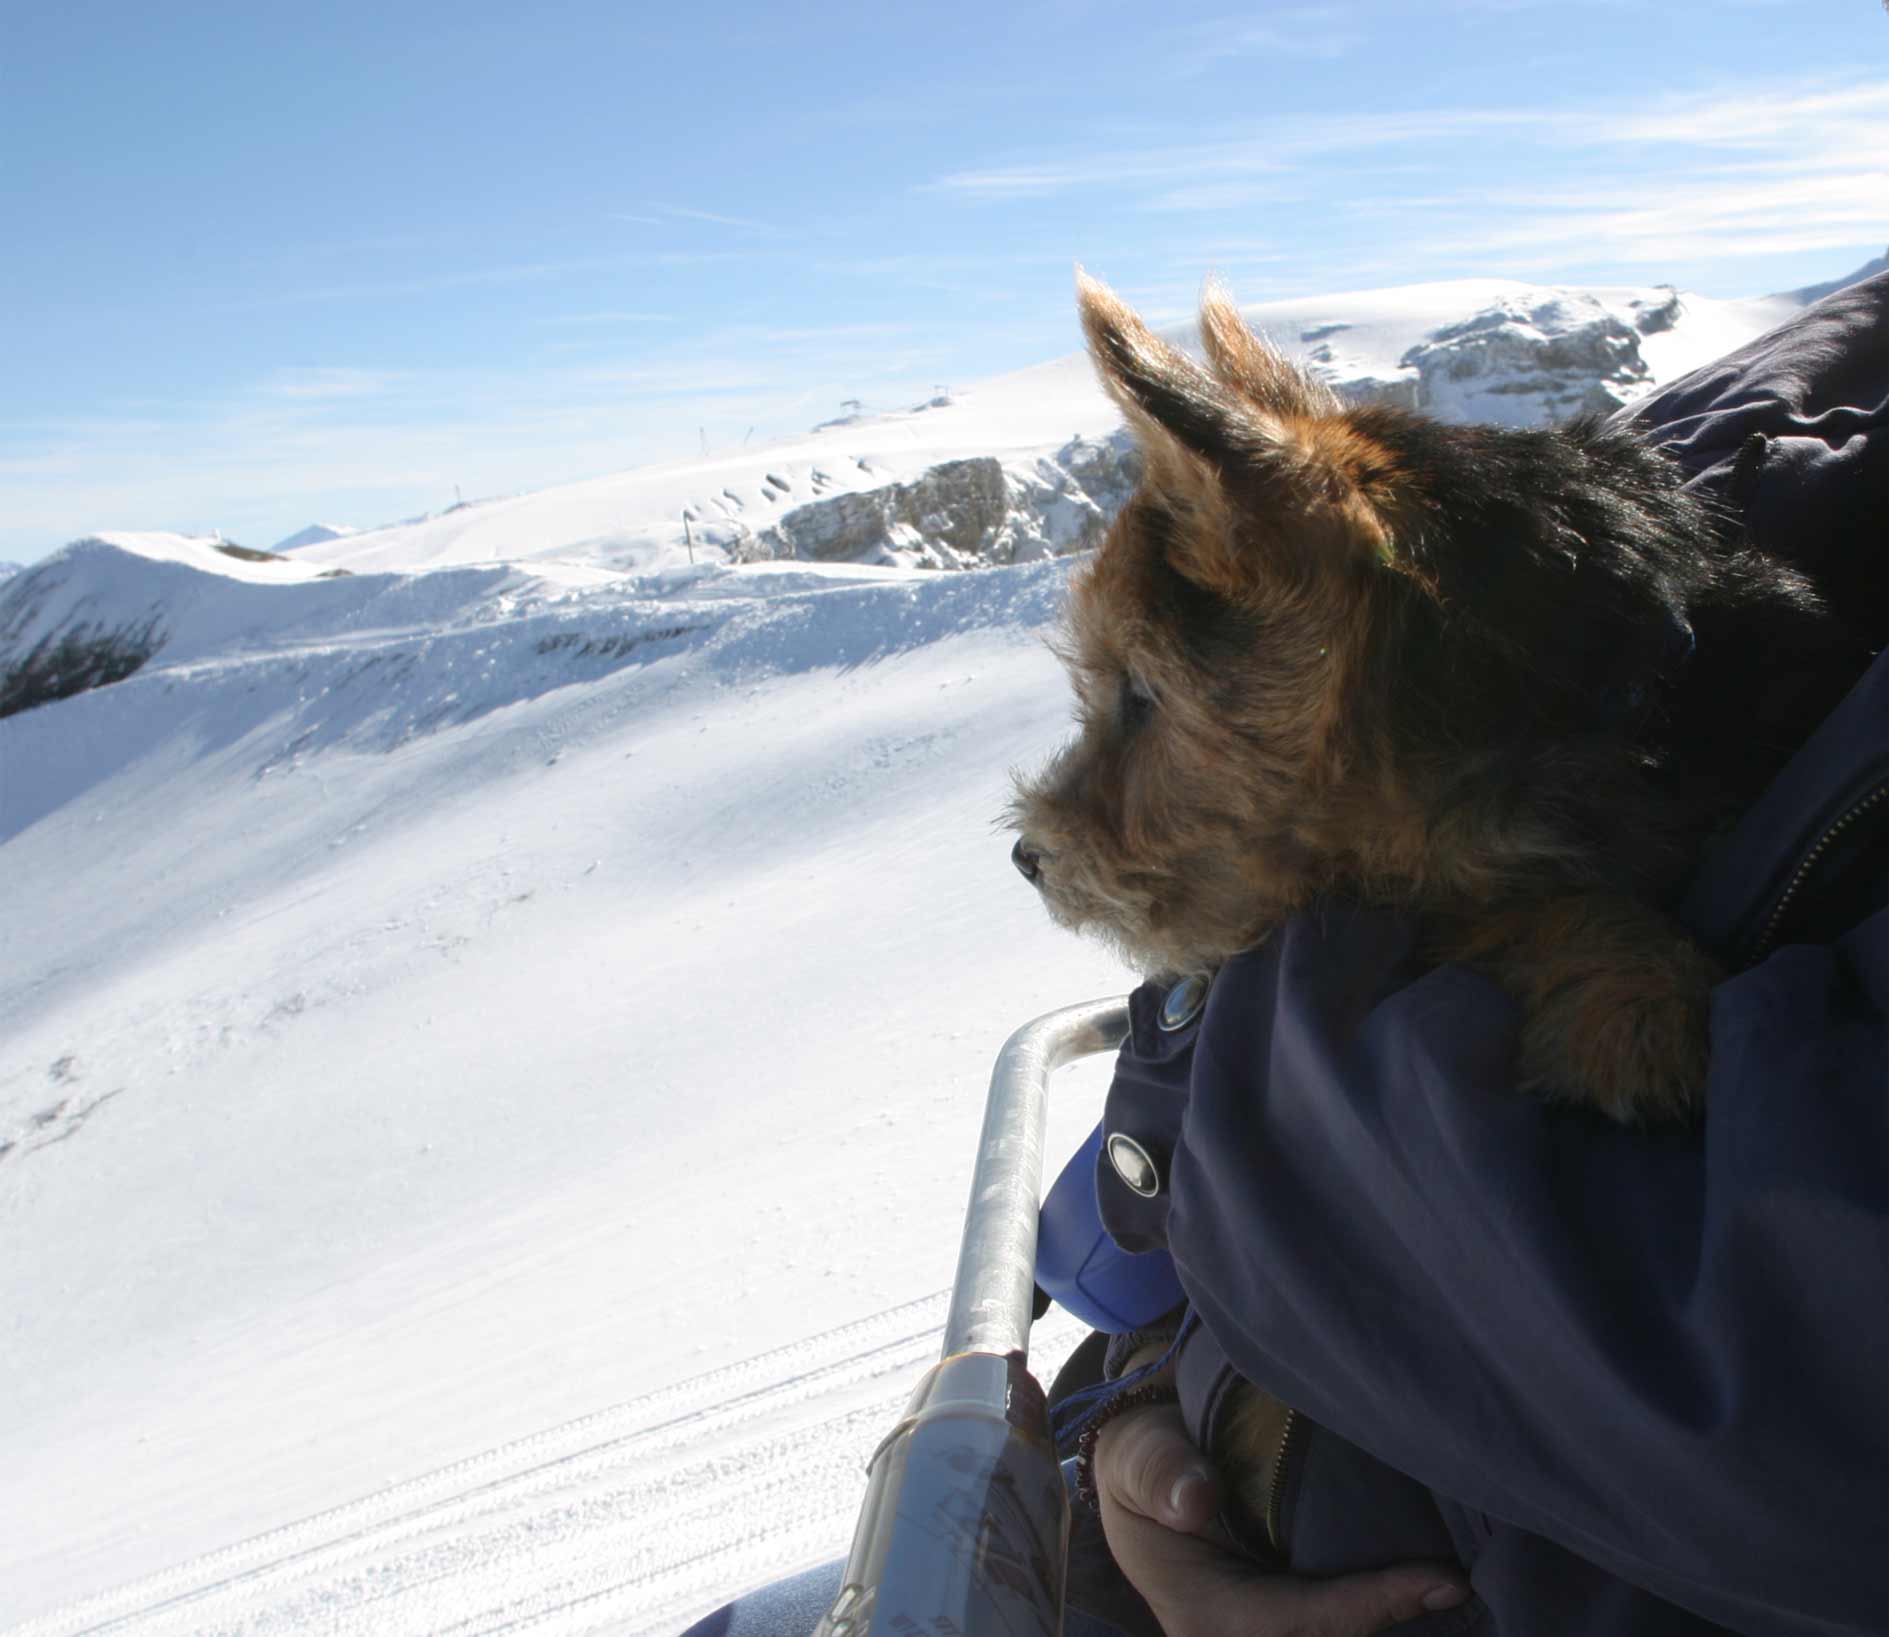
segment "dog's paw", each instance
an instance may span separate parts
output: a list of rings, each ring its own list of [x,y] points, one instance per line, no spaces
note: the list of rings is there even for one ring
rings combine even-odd
[[[1718,967],[1667,918],[1639,901],[1611,892],[1565,893],[1509,905],[1455,922],[1438,941],[1444,958],[1467,960],[1498,980],[1521,1003],[1523,1018],[1518,1069],[1521,1088],[1560,1101],[1583,1104],[1625,1124],[1691,1119],[1702,1109],[1707,1071],[1709,1008]]]
[[[1695,1117],[1703,1108],[1708,1062],[1709,1007],[1717,968],[1694,946],[1672,938],[1659,950],[1642,950],[1607,967],[1570,973],[1530,1005],[1522,1033],[1521,1068],[1524,1087],[1561,1099],[1585,1103],[1623,1124],[1658,1123]]]

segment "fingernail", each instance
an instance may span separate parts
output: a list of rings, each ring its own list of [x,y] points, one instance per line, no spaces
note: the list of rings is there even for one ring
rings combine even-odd
[[[1188,1497],[1197,1490],[1206,1487],[1212,1479],[1205,1469],[1198,1467],[1188,1467],[1172,1486],[1168,1499],[1169,1512],[1177,1518],[1184,1515]]]
[[[1466,1588],[1456,1584],[1444,1584],[1435,1587],[1423,1595],[1421,1601],[1424,1608],[1431,1611],[1441,1611],[1456,1607],[1466,1601],[1468,1593]]]

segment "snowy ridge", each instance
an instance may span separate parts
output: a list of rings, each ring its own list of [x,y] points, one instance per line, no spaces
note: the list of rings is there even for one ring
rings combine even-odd
[[[369,571],[528,557],[643,572],[689,561],[753,558],[806,549],[791,515],[846,497],[918,482],[937,468],[972,460],[995,461],[1007,495],[975,546],[958,539],[948,556],[934,550],[939,535],[888,528],[861,538],[863,560],[912,566],[1000,562],[1080,547],[1090,536],[1043,508],[1071,490],[1083,495],[1083,447],[1106,443],[1120,423],[1083,354],[1074,353],[891,415],[844,417],[799,437],[528,494],[469,503],[434,517],[298,547],[301,559]],[[1246,317],[1288,355],[1308,363],[1353,397],[1386,397],[1443,415],[1533,426],[1583,408],[1612,408],[1762,332],[1804,304],[1797,294],[1725,301],[1654,286],[1578,290],[1497,279],[1473,279],[1250,305]],[[1161,332],[1178,345],[1198,351],[1191,322]]]
[[[102,549],[275,588],[329,574],[406,574],[443,567],[520,563],[569,587],[721,564],[781,560],[952,569],[1035,560],[1093,546],[1138,479],[1138,459],[1082,355],[1072,355],[891,416],[851,417],[752,452],[618,475],[530,495],[458,505],[438,516],[359,534],[341,525],[313,525],[281,543],[292,557],[169,535],[107,535],[80,542],[11,582],[0,602],[0,679],[28,663],[34,674],[13,679],[12,695],[30,702],[74,688],[71,674],[93,659],[86,685],[117,680],[171,642],[194,599],[185,582],[84,560]],[[1536,425],[1583,411],[1608,412],[1775,322],[1802,303],[1797,295],[1715,303],[1660,287],[1583,291],[1474,279],[1249,308],[1247,317],[1283,350],[1318,371],[1351,399],[1389,401],[1449,418]],[[1178,345],[1197,346],[1184,324],[1166,332]]]
[[[175,536],[82,541],[36,566],[0,593],[0,678],[65,636],[135,644],[139,653],[105,713],[157,733],[176,712],[178,687],[253,700],[218,706],[227,735],[275,716],[288,692],[296,702],[278,748],[258,762],[255,777],[268,777],[327,745],[390,752],[417,736],[467,724],[529,698],[648,664],[685,646],[708,646],[728,673],[757,676],[810,665],[871,663],[907,643],[932,640],[936,618],[962,629],[1044,624],[1053,616],[1060,578],[965,582],[928,598],[912,578],[871,578],[842,567],[710,568],[638,580],[560,564],[468,566],[415,575],[365,574],[333,579],[304,564],[231,563]],[[83,771],[72,769],[65,725],[28,711],[20,720],[21,749],[38,776],[0,796],[0,841],[54,810],[107,771],[90,739]],[[815,623],[823,639],[802,641],[810,598],[834,599]],[[148,738],[118,737],[125,750],[143,750]],[[727,626],[733,647],[713,640]]]
[[[326,575],[379,575],[516,562],[566,586],[598,585],[718,564],[783,560],[952,569],[1035,560],[1093,546],[1138,479],[1138,458],[1082,355],[1072,355],[891,416],[851,417],[751,453],[654,468],[536,494],[455,506],[442,515],[365,533],[316,524],[282,542],[292,557],[169,535],[107,535],[80,542],[10,582],[0,601],[0,713],[125,677],[175,641],[200,596],[158,564],[279,588]],[[1500,281],[1459,281],[1249,308],[1248,317],[1278,345],[1354,399],[1392,402],[1448,418],[1536,425],[1583,411],[1608,412],[1787,315],[1801,296],[1714,303],[1661,287],[1578,291]],[[92,558],[111,550],[154,565],[140,576]],[[1197,344],[1184,324],[1167,332],[1178,345]]]

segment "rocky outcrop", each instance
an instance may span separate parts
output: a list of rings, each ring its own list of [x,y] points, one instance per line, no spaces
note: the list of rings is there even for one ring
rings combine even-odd
[[[1355,350],[1347,358],[1348,322],[1321,323],[1299,333],[1299,356],[1350,402],[1387,404],[1453,421],[1478,421],[1513,426],[1546,426],[1581,413],[1609,413],[1643,395],[1654,383],[1639,340],[1671,329],[1682,313],[1681,297],[1669,290],[1610,305],[1577,291],[1524,291],[1432,332],[1396,360],[1363,364]],[[949,568],[1020,562],[1095,546],[1139,480],[1140,460],[1130,435],[1123,429],[1103,438],[1075,438],[1054,453],[1026,463],[982,457],[945,462],[911,480],[864,491],[830,494],[801,505],[758,534],[745,532],[727,549],[739,561],[779,558]]]
[[[1403,354],[1394,370],[1348,373],[1330,338],[1349,327],[1341,323],[1302,333],[1303,358],[1349,402],[1393,405],[1450,420],[1525,426],[1548,425],[1581,413],[1609,413],[1644,394],[1654,382],[1639,345],[1641,338],[1671,329],[1684,309],[1676,291],[1657,298],[1631,302],[1624,310],[1611,309],[1586,294],[1558,292],[1544,299],[1515,298],[1499,302],[1459,322],[1442,327]]]
[[[913,480],[864,491],[841,493],[794,508],[767,529],[749,537],[737,547],[737,555],[747,560],[773,558],[874,563],[919,563],[937,567],[957,567],[989,559],[989,548],[1006,515],[1007,492],[1001,463],[993,456],[943,462]]]
[[[118,681],[137,672],[164,643],[166,636],[161,611],[155,606],[134,613],[93,611],[81,600],[74,618],[46,621],[45,612],[64,587],[65,576],[60,566],[43,566],[13,577],[0,601],[0,718]]]
[[[1045,519],[1047,544],[1056,552],[1076,550],[1098,543],[1104,531],[1140,481],[1143,459],[1126,427],[1102,439],[1074,438],[1049,459],[1037,464],[1042,496],[1036,509]]]
[[[1634,327],[1640,335],[1654,335],[1672,329],[1685,309],[1678,291],[1668,287],[1665,296],[1657,301],[1636,301],[1631,304],[1634,315]]]
[[[949,568],[1020,562],[1095,546],[1138,482],[1141,461],[1124,428],[1104,438],[1077,438],[1034,463],[1006,465],[993,456],[956,460],[933,467],[915,480],[826,496],[795,508],[760,533],[745,533],[729,549],[736,560],[793,559]],[[1608,413],[1648,391],[1653,379],[1639,348],[1640,336],[1670,328],[1681,310],[1677,294],[1619,312],[1580,292],[1509,298],[1434,332],[1403,354],[1394,368],[1348,373],[1343,356],[1345,323],[1324,324],[1300,334],[1301,357],[1351,403],[1384,403],[1450,420],[1525,426],[1547,425],[1584,412]]]
[[[1435,332],[1431,339],[1407,351],[1399,363],[1417,376],[1417,408],[1444,418],[1490,420],[1513,424],[1544,424],[1584,412],[1608,413],[1646,391],[1652,375],[1640,353],[1636,330],[1588,296],[1558,295],[1539,303],[1503,302]]]
[[[914,479],[864,491],[835,494],[792,509],[769,528],[742,538],[730,550],[736,560],[796,559],[942,568],[962,568],[1032,560],[1082,549],[1095,544],[1138,480],[1140,461],[1125,431],[1103,439],[1077,438],[1026,468],[1008,468],[994,456],[942,462]]]

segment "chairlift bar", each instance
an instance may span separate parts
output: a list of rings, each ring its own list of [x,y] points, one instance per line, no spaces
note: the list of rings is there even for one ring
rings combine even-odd
[[[1026,1356],[1033,1304],[1037,1226],[1042,1180],[1049,1078],[1056,1070],[1083,1056],[1117,1049],[1129,1029],[1126,1001],[1118,997],[1058,1009],[1018,1028],[1006,1041],[994,1065],[943,1343],[943,1358],[971,1351]]]

